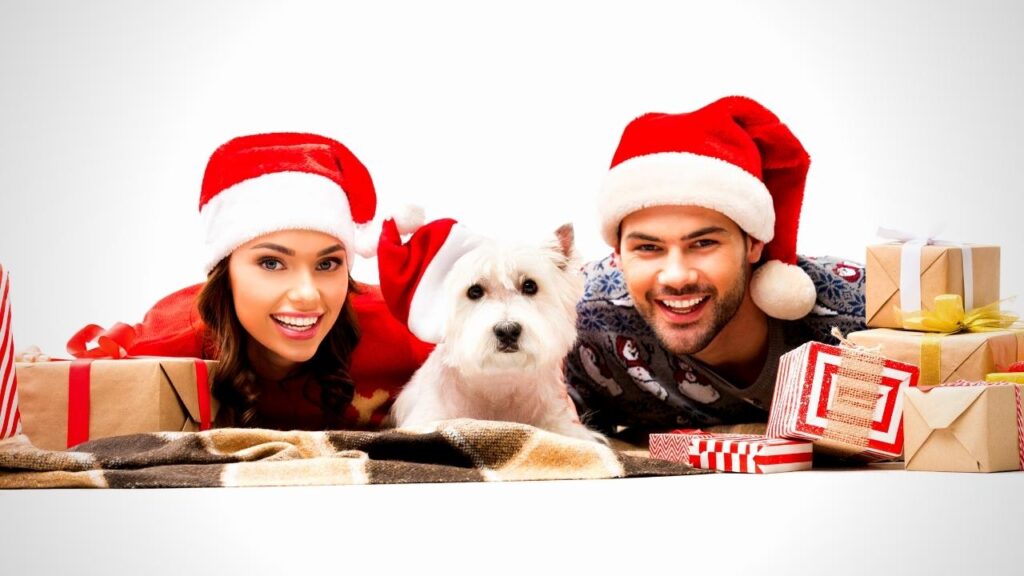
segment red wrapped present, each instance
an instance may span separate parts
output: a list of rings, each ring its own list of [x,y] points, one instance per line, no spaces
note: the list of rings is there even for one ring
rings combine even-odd
[[[901,456],[903,445],[902,420],[905,388],[918,385],[919,372],[916,366],[884,358],[868,350],[848,345],[836,346],[810,341],[781,357],[767,429],[767,436],[814,441],[816,451],[844,457],[852,457],[868,461],[891,459]]]
[[[697,468],[730,472],[757,473],[769,473],[808,470],[812,464],[812,443],[808,441],[772,438],[762,435],[736,434],[714,434],[696,430],[677,430],[670,433],[649,435],[650,457],[679,462],[685,462]]]

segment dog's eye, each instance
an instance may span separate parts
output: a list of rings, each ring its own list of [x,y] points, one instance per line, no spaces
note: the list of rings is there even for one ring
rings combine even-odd
[[[484,291],[483,287],[478,284],[474,284],[468,288],[466,295],[469,299],[474,300],[478,300],[484,296]]]
[[[538,291],[538,287],[535,281],[531,279],[526,279],[522,285],[521,290],[524,295],[535,295]]]

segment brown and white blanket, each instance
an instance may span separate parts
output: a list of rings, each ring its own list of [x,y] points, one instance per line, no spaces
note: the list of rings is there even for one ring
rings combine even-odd
[[[98,439],[65,451],[47,451],[34,447],[23,434],[0,442],[0,488],[131,488],[319,485],[458,482],[563,479],[595,479],[704,473],[686,465],[651,459],[593,443],[572,439],[520,424],[462,419],[444,422],[430,429],[416,430],[302,432],[230,428],[199,432],[168,432],[139,434]]]

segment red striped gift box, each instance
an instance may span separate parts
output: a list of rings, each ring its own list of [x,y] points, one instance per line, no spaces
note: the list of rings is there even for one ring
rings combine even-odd
[[[665,434],[651,434],[649,438],[650,457],[680,462],[685,462],[697,468],[730,472],[753,473],[758,474],[807,470],[812,467],[812,443],[807,441],[771,438],[761,435],[733,434],[714,434],[696,430],[678,430]]]
[[[870,461],[900,457],[903,447],[903,418],[904,390],[918,383],[919,371],[916,366],[884,358],[871,351],[849,346],[835,346],[817,342],[809,342],[781,356],[767,428],[768,437],[813,441],[818,452]]]
[[[0,440],[20,433],[21,427],[18,405],[16,373],[14,363],[14,347],[11,323],[11,309],[9,295],[9,280],[8,273],[0,264]]]

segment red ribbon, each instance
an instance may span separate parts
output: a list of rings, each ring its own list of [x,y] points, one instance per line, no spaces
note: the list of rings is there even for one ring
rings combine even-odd
[[[67,352],[76,358],[104,358],[119,359],[128,357],[128,351],[136,336],[135,330],[132,326],[122,323],[117,323],[108,331],[95,324],[90,324],[84,327],[71,337],[66,346]],[[96,348],[88,349],[88,345],[95,340],[97,344]]]
[[[138,359],[126,353],[135,338],[135,331],[129,324],[117,323],[110,330],[106,330],[92,323],[78,331],[67,343],[67,352],[75,357],[70,366],[69,377],[67,444],[69,448],[89,440],[91,372],[91,363],[96,359]],[[200,430],[209,430],[211,426],[211,405],[207,366],[202,359],[194,359],[198,405],[200,416]],[[97,344],[96,348],[88,349],[88,344],[95,340]]]

